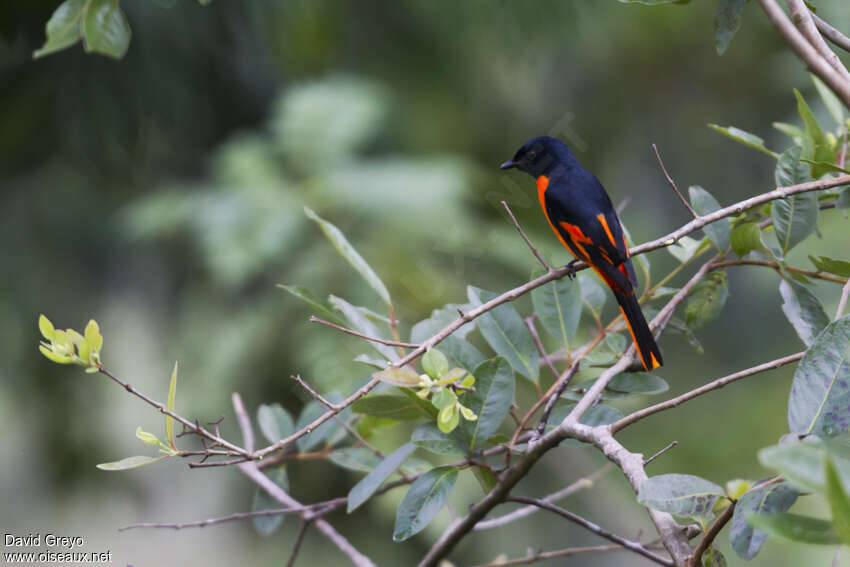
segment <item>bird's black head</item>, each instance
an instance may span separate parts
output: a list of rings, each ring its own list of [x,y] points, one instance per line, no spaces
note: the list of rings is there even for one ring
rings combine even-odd
[[[551,176],[559,168],[565,170],[577,164],[575,157],[564,142],[546,135],[528,140],[516,153],[512,159],[501,164],[499,168],[504,169],[516,168],[529,174],[536,178],[541,175]]]

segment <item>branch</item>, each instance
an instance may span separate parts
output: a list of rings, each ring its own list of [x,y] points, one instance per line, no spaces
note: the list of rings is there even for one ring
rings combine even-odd
[[[524,319],[524,321],[530,333],[534,343],[542,360],[547,366],[555,378],[559,377],[560,373],[554,366],[551,359],[547,354],[535,326],[536,314],[532,314],[532,315]]]
[[[699,216],[679,190],[673,179],[669,174],[661,158],[656,145],[653,142],[652,148],[663,173],[671,187],[683,204],[695,219],[699,217]]]
[[[839,319],[843,313],[848,300],[848,295],[850,295],[850,280],[849,278],[843,287],[839,302],[836,312],[835,319]]]
[[[506,498],[507,501],[512,501],[532,505],[559,515],[568,520],[581,526],[587,530],[601,537],[618,544],[627,549],[645,557],[656,563],[670,567],[674,567],[674,563],[670,559],[662,557],[644,548],[640,543],[634,542],[613,533],[591,522],[580,516],[558,506],[536,499],[517,496]]]
[[[537,250],[528,238],[522,229],[506,201],[502,200],[501,203],[507,212],[520,235],[530,249],[532,253],[542,266],[547,272],[551,271],[552,269],[539,254]]]
[[[666,446],[651,456],[644,459],[643,463],[644,467],[645,467],[653,461],[668,451],[672,449],[678,445],[678,442],[674,440]]]
[[[311,521],[304,520],[301,525],[292,550],[289,561],[287,563],[287,567],[293,567],[298,554]]]
[[[781,266],[777,262],[745,259],[719,262],[714,265],[715,269],[731,266],[740,266],[744,265],[769,267],[781,273],[783,269],[788,271],[802,274],[809,277],[830,281],[843,284],[847,281],[843,278],[830,274],[819,271],[811,271],[789,266]]]
[[[812,12],[811,15],[819,31],[836,46],[846,51],[850,52],[850,38],[849,38],[822,18]]]
[[[818,52],[792,23],[784,12],[774,0],[758,0],[763,11],[780,34],[810,70],[822,79],[839,98],[843,100],[845,105],[850,106],[850,81],[846,81],[840,73]]]
[[[804,351],[755,366],[723,377],[676,397],[634,412],[607,426],[611,433],[615,433],[632,424],[653,414],[676,407],[685,402],[704,394],[746,377],[777,368],[798,360],[802,358]]]
[[[490,563],[480,564],[474,567],[507,567],[519,565],[525,565],[557,558],[589,553],[594,553],[616,551],[623,551],[624,547],[614,544],[597,546],[575,547],[546,552],[529,553],[526,557],[509,560],[498,560]]]
[[[702,563],[702,556],[709,547],[721,530],[731,519],[733,515],[736,503],[737,502],[733,501],[712,524],[705,534],[700,540],[695,550],[690,562],[690,567],[701,567]]]
[[[846,81],[850,81],[850,75],[838,57],[829,47],[821,35],[811,16],[810,11],[802,0],[786,0],[790,16],[802,34],[817,51],[842,77]]]
[[[407,348],[415,348],[420,346],[416,344],[397,341],[374,337],[361,333],[357,331],[320,318],[313,316],[309,316],[309,322],[319,323],[336,329],[343,332],[369,341],[391,346]]]
[[[309,511],[313,511],[325,507],[323,503],[311,506],[304,506],[296,508],[281,508],[260,510],[248,512],[235,513],[225,516],[210,518],[204,520],[181,523],[138,523],[118,528],[118,532],[136,529],[166,529],[179,530],[191,528],[203,528],[209,526],[228,522],[237,521],[258,517],[284,515]]]

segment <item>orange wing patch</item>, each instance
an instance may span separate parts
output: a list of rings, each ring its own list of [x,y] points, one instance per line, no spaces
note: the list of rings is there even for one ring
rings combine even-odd
[[[614,247],[616,248],[617,244],[615,239],[605,217],[604,213],[599,213],[596,218],[602,226],[607,236]]]
[[[624,231],[622,234],[622,239],[625,250],[626,259],[630,257],[630,253],[628,244],[626,240],[625,233]]]
[[[563,229],[568,233],[574,242],[578,243],[582,243],[593,244],[592,239],[586,236],[583,232],[580,227],[574,224],[564,221],[563,220],[560,224]]]

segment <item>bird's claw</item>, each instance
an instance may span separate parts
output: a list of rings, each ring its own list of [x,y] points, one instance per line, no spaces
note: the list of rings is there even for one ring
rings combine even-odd
[[[566,274],[569,279],[575,279],[576,273],[575,265],[581,261],[575,259],[565,264],[565,269],[567,270],[567,274]]]

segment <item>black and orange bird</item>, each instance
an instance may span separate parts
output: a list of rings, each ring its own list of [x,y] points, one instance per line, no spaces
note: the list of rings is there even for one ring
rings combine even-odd
[[[663,364],[661,352],[645,319],[635,294],[637,283],[635,271],[629,257],[629,250],[620,221],[609,197],[599,180],[581,165],[565,143],[557,139],[545,136],[529,140],[516,153],[512,159],[501,164],[501,169],[516,168],[529,174],[536,179],[538,197],[546,219],[560,241],[575,257],[592,267],[613,292],[628,326],[645,369],[649,371]]]

